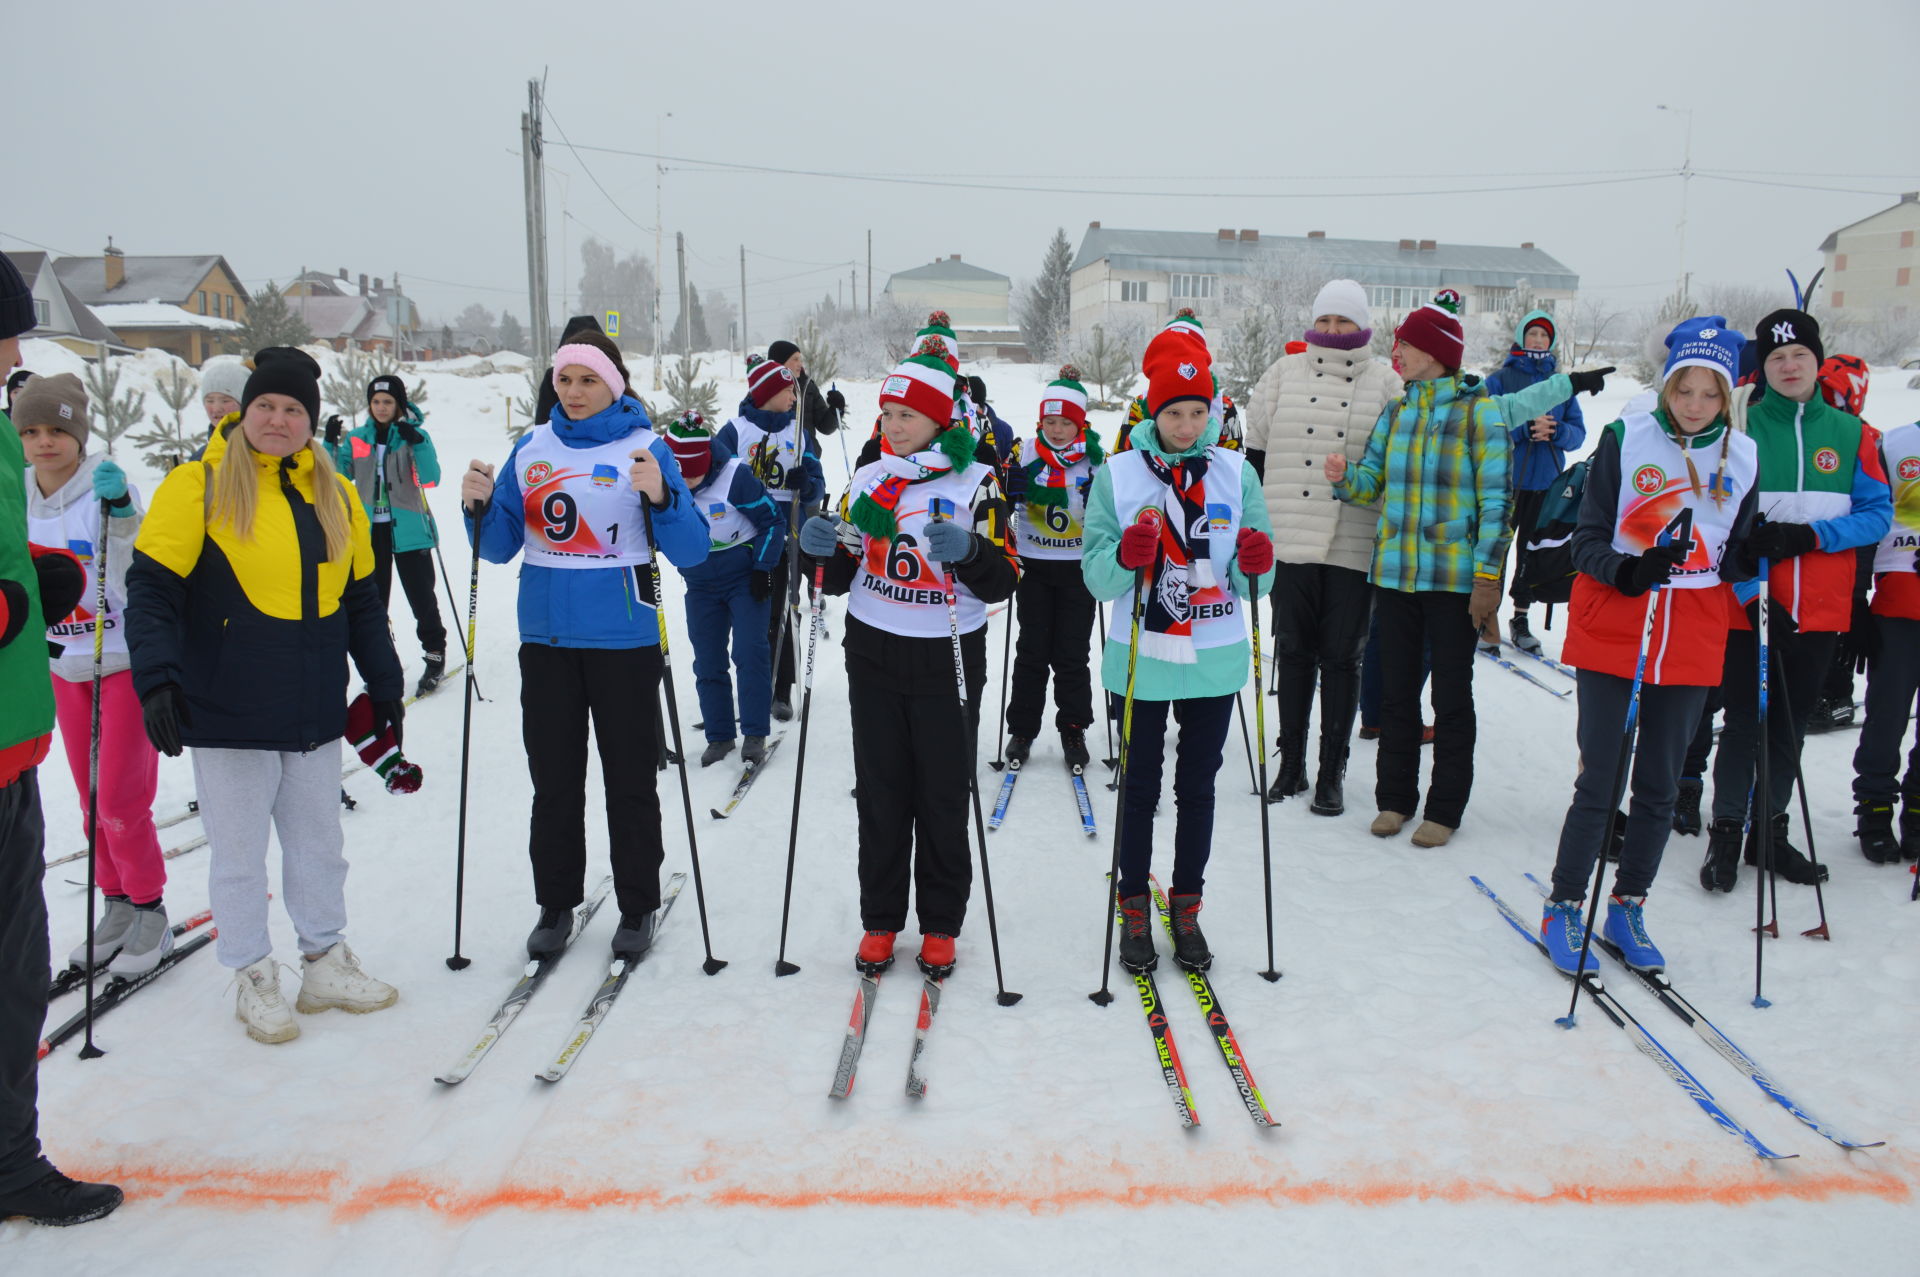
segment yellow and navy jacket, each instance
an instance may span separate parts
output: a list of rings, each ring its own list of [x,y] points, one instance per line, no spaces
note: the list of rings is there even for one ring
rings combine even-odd
[[[305,752],[341,736],[345,729],[349,654],[375,701],[401,698],[404,680],[372,574],[374,561],[368,518],[355,490],[342,478],[316,499],[342,501],[350,520],[350,547],[338,560],[326,561],[324,535],[315,507],[313,452],[305,448],[284,459],[261,456],[255,461],[259,490],[251,537],[243,541],[211,516],[210,483],[227,441],[217,431],[205,463],[180,465],[160,484],[140,533],[128,577],[128,635],[135,689],[143,697],[171,683],[184,694],[182,741],[189,746]]]

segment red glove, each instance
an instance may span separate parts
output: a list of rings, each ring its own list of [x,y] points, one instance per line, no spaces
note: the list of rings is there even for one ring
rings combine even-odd
[[[1250,577],[1267,573],[1273,569],[1274,561],[1272,542],[1266,534],[1250,528],[1244,528],[1238,533],[1237,544],[1238,564],[1244,574]]]
[[[1159,520],[1150,512],[1143,512],[1141,518],[1122,532],[1118,550],[1118,559],[1122,567],[1132,570],[1148,568],[1153,562],[1160,538]]]

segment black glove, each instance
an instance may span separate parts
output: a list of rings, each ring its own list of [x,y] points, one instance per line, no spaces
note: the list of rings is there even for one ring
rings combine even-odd
[[[336,445],[340,442],[342,431],[342,418],[336,413],[327,419],[324,426],[324,441],[331,446]]]
[[[1639,597],[1656,586],[1667,584],[1674,569],[1685,561],[1686,547],[1677,545],[1656,546],[1639,556],[1628,556],[1617,570],[1614,585],[1626,597]]]
[[[68,617],[82,601],[86,583],[85,573],[73,556],[64,552],[35,554],[33,558],[41,601],[43,618],[50,624]]]
[[[1237,421],[1239,413],[1237,404],[1229,404],[1224,411],[1223,423],[1233,423]]]
[[[1765,521],[1758,526],[1749,538],[1748,550],[1752,557],[1776,562],[1808,553],[1818,549],[1817,538],[1811,526],[1803,523]]]
[[[797,492],[806,485],[807,478],[804,466],[799,463],[786,470],[782,478],[780,486],[788,490]]]
[[[173,684],[165,684],[146,695],[142,700],[143,726],[150,741],[157,750],[171,757],[178,757],[182,754],[181,727],[183,723],[190,721],[179,688]]]
[[[1857,596],[1854,601],[1849,631],[1841,638],[1855,674],[1867,675],[1869,663],[1879,656],[1881,649],[1881,634],[1867,599],[1863,596]]]
[[[828,391],[825,397],[827,404],[837,417],[844,418],[848,408],[848,403],[844,396],[836,387]]]
[[[773,590],[774,574],[770,571],[754,570],[749,573],[749,597],[755,601],[764,601],[769,598]]]
[[[11,580],[0,580],[0,648],[8,645],[23,631],[28,615],[28,598],[25,588],[20,582]]]
[[[401,699],[371,701],[373,736],[378,737],[384,729],[390,726],[393,732],[395,748],[400,748],[403,743],[403,721],[406,707]]]
[[[1616,366],[1608,366],[1599,369],[1578,371],[1568,373],[1573,395],[1583,392],[1596,396],[1604,387],[1606,375],[1616,372]]]
[[[409,446],[418,446],[423,440],[423,435],[418,425],[410,420],[397,423],[396,430],[401,440]]]

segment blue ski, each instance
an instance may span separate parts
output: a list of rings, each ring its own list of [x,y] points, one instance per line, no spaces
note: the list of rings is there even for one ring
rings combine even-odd
[[[1718,1126],[1743,1140],[1760,1158],[1774,1160],[1793,1158],[1798,1154],[1779,1154],[1769,1149],[1749,1130],[1730,1117],[1705,1087],[1620,1004],[1605,989],[1597,976],[1589,974],[1577,982],[1601,1011],[1628,1035],[1636,1048],[1653,1060]],[[1525,920],[1478,877],[1470,875],[1470,880],[1499,910],[1510,926],[1544,958],[1549,956],[1544,942]]]
[[[1009,763],[992,812],[988,819],[987,824],[989,830],[997,830],[1003,822],[1019,775],[1019,763]]]
[[[1083,833],[1089,837],[1097,837],[1097,828],[1091,800],[1082,771],[1076,768],[1071,774],[1071,781],[1082,824]]]
[[[1840,1147],[1851,1149],[1882,1147],[1885,1141],[1859,1142],[1844,1137],[1810,1114],[1785,1093],[1763,1067],[1715,1026],[1672,986],[1663,973],[1643,972],[1626,965],[1622,951],[1596,930],[1593,943],[1603,949],[1685,1023],[1720,1056],[1751,1079],[1761,1091],[1806,1125]],[[1535,875],[1527,873],[1528,878],[1545,897],[1548,889]]]
[[[1573,688],[1557,689],[1549,685],[1504,657],[1483,648],[1476,648],[1480,655],[1506,670],[1557,698],[1564,699],[1572,695]]]
[[[1510,640],[1502,638],[1502,643],[1505,648],[1543,664],[1570,679],[1577,679],[1577,672],[1574,668],[1541,653],[1532,652],[1518,646]]]

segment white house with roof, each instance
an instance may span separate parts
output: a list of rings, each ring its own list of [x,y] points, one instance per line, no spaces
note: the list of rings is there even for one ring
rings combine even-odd
[[[1309,296],[1325,280],[1350,277],[1366,287],[1379,324],[1426,302],[1442,287],[1460,291],[1468,316],[1508,310],[1519,287],[1530,289],[1538,306],[1549,311],[1568,306],[1577,294],[1578,275],[1529,241],[1517,247],[1444,244],[1431,240],[1370,240],[1335,238],[1316,230],[1301,236],[1264,236],[1256,229],[1221,229],[1213,233],[1109,228],[1091,222],[1071,266],[1071,324],[1077,336],[1098,324],[1113,327],[1131,320],[1155,329],[1186,306],[1206,323],[1230,324],[1242,313],[1249,287],[1262,279],[1289,276]]]
[[[21,251],[7,254],[20,271],[33,298],[36,326],[25,336],[53,341],[83,356],[96,358],[103,344],[111,354],[125,354],[130,350],[112,330],[59,279],[57,272],[49,268],[51,260],[47,253]]]
[[[1912,319],[1920,321],[1920,241],[1920,192],[1908,192],[1894,205],[1831,233],[1822,243],[1828,304],[1835,318],[1868,319],[1885,316],[1897,321]]]
[[[964,262],[959,254],[950,254],[927,265],[892,274],[882,292],[910,312],[922,314],[938,310],[948,313],[965,359],[993,358],[1019,361],[1027,358],[1021,329],[1012,321],[1010,303],[1011,279],[1006,275]]]

